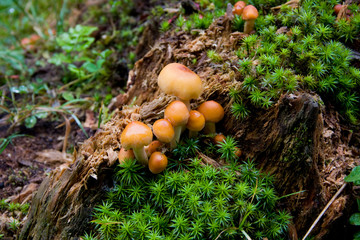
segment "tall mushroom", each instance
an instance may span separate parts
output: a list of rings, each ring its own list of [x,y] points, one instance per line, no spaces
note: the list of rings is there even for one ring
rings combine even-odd
[[[224,110],[222,106],[218,103],[212,100],[203,103],[199,106],[197,110],[204,115],[206,123],[205,122],[205,127],[204,129],[205,133],[209,133],[212,134],[216,133],[215,123],[219,122],[224,116]]]
[[[242,15],[242,19],[245,20],[244,31],[244,33],[249,34],[253,31],[255,23],[256,18],[257,20],[258,14],[258,10],[252,5],[247,5],[243,10]]]
[[[171,102],[166,108],[164,112],[164,118],[168,120],[174,128],[175,133],[174,137],[170,143],[171,145],[171,149],[175,147],[177,142],[179,142],[181,133],[182,132],[182,128],[187,124],[189,116],[189,112],[187,107],[183,102],[176,100],[172,102]]]
[[[168,94],[176,96],[180,101],[184,102],[190,112],[190,100],[198,98],[201,94],[203,89],[202,82],[199,76],[184,65],[177,63],[170,63],[163,68],[160,73],[158,77],[158,84],[161,90]]]
[[[148,158],[144,148],[144,146],[148,145],[152,142],[153,136],[151,129],[145,124],[141,122],[137,121],[133,121],[127,125],[121,134],[121,136],[120,140],[122,145],[126,150],[131,149],[133,150],[135,157],[140,163],[144,165],[148,165]]]

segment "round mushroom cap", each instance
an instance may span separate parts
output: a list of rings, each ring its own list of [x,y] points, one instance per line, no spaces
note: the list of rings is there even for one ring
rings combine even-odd
[[[224,110],[222,106],[218,103],[212,100],[202,103],[197,110],[203,114],[207,122],[212,122],[216,123],[220,121],[224,116]]]
[[[153,136],[151,128],[149,127],[145,124],[141,122],[137,121],[133,121],[127,125],[121,134],[121,138],[120,139],[122,146],[126,149],[135,148],[139,148],[149,144],[152,142]]]
[[[188,121],[189,115],[189,111],[187,107],[183,102],[176,100],[172,102],[166,107],[166,108],[164,112],[164,118],[168,120],[169,120],[173,127],[176,127],[182,125],[186,125]]]
[[[205,124],[205,118],[203,114],[198,111],[195,110],[191,110],[189,113],[189,118],[186,126],[190,131],[194,131],[198,132],[200,131],[204,128]]]
[[[124,163],[126,159],[135,159],[135,157],[133,151],[131,149],[127,150],[126,149],[122,147],[119,152],[118,155],[118,159],[120,163]]]
[[[167,157],[162,153],[160,152],[153,152],[150,157],[148,167],[149,165],[149,169],[152,173],[157,174],[161,172],[167,167],[168,163]]]
[[[233,9],[233,14],[236,15],[242,15],[244,7],[246,6],[246,3],[243,1],[239,1],[235,3]]]
[[[169,143],[174,138],[175,134],[175,132],[171,122],[166,119],[160,119],[156,121],[155,122],[153,125],[153,131],[155,136],[162,142]]]
[[[201,94],[203,89],[201,80],[199,76],[184,65],[177,63],[170,63],[163,68],[160,73],[158,77],[158,84],[161,90],[168,94],[176,96],[181,99],[184,100],[197,99]]]
[[[333,9],[335,10],[333,11],[337,14],[338,14],[343,6],[340,4],[336,4]]]
[[[248,5],[243,9],[242,18],[242,19],[246,21],[249,20],[253,20],[257,18],[258,18],[258,10],[252,5]]]
[[[217,134],[213,139],[216,145],[217,144],[224,142],[226,139],[225,135],[221,134]]]

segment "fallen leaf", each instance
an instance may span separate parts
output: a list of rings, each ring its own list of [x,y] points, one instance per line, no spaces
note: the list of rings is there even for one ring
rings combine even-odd
[[[72,155],[67,153],[63,153],[57,150],[51,149],[47,149],[36,153],[37,157],[36,156],[36,161],[44,163],[53,167],[56,167],[64,163],[72,163]]]

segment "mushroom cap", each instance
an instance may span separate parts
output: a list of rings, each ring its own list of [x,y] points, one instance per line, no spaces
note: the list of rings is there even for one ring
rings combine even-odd
[[[338,14],[343,6],[340,4],[336,4],[333,9],[335,10],[333,11],[337,14]]]
[[[233,14],[236,15],[242,15],[244,7],[246,6],[246,3],[243,1],[239,1],[235,3],[233,9]]]
[[[189,118],[186,126],[190,131],[194,131],[198,132],[200,131],[204,128],[205,124],[205,118],[203,114],[198,111],[195,110],[191,110],[189,113]]]
[[[252,5],[248,5],[243,9],[242,18],[242,19],[246,21],[249,20],[253,20],[257,18],[258,16],[258,10]]]
[[[155,141],[152,141],[149,145],[145,147],[146,154],[147,154],[149,158],[153,152],[157,151],[162,147],[163,143],[158,140],[153,140]]]
[[[149,169],[152,173],[157,174],[163,171],[167,166],[168,162],[167,158],[163,153],[159,152],[154,152],[150,157],[148,167],[149,165]]]
[[[174,138],[175,134],[174,128],[169,120],[165,119],[160,119],[156,121],[155,122],[153,125],[153,131],[155,136],[162,142],[169,143]]]
[[[203,89],[201,80],[199,76],[184,65],[177,63],[170,63],[163,68],[160,73],[158,77],[158,84],[161,90],[167,94],[174,95],[183,100],[187,100],[194,99],[198,98],[201,94]]]
[[[217,144],[224,142],[226,139],[225,135],[221,134],[217,134],[213,139],[216,145]]]
[[[212,100],[202,103],[197,110],[203,114],[207,122],[212,122],[216,123],[220,121],[224,116],[224,110],[222,106],[218,103]]]
[[[141,122],[137,121],[133,121],[127,125],[121,134],[121,138],[120,139],[122,146],[126,149],[135,148],[139,148],[149,144],[152,142],[153,135],[151,129],[145,124]]]
[[[127,159],[135,159],[135,156],[132,150],[131,149],[127,150],[126,149],[122,147],[119,152],[118,155],[118,159],[120,163],[126,162],[124,161]]]
[[[188,121],[189,115],[189,111],[187,107],[183,102],[176,100],[172,102],[166,107],[166,108],[164,112],[164,118],[168,120],[169,120],[173,127],[176,127],[182,125],[186,125]]]

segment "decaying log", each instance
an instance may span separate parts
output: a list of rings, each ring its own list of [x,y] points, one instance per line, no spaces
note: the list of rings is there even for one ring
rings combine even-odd
[[[264,171],[271,173],[275,176],[277,190],[280,196],[301,191],[305,191],[282,200],[283,205],[294,215],[294,230],[300,235],[304,234],[336,188],[323,183],[326,176],[322,173],[324,168],[321,150],[325,149],[324,138],[324,111],[318,103],[320,97],[307,93],[300,93],[282,96],[276,105],[268,110],[257,110],[252,112],[247,120],[236,120],[230,112],[232,103],[228,93],[229,86],[240,86],[242,78],[236,68],[237,57],[234,53],[234,48],[244,35],[240,33],[231,33],[230,23],[226,17],[220,17],[206,31],[202,31],[196,36],[182,32],[172,33],[159,39],[148,53],[136,63],[134,69],[130,72],[128,81],[129,91],[122,97],[123,109],[118,111],[110,122],[92,138],[88,139],[74,156],[74,163],[64,170],[53,172],[44,180],[33,200],[29,214],[20,235],[20,239],[66,239],[81,236],[87,229],[93,207],[103,199],[106,189],[112,186],[111,176],[116,162],[117,153],[121,148],[119,136],[126,124],[133,120],[140,120],[149,124],[162,117],[164,108],[174,97],[163,94],[157,87],[157,76],[163,67],[170,62],[177,62],[185,64],[199,75],[204,83],[204,92],[200,98],[193,101],[190,107],[194,108],[203,101],[209,99],[215,100],[224,106],[226,116],[218,125],[218,129],[225,134],[231,134],[237,139],[246,159],[251,158]],[[223,59],[222,63],[214,64],[207,57],[205,52],[213,48]],[[128,109],[124,106],[130,103],[140,106]],[[327,220],[330,225],[340,214]],[[313,233],[319,233],[320,229],[315,229]],[[346,200],[340,204],[345,207]],[[197,62],[192,62],[195,57]]]

